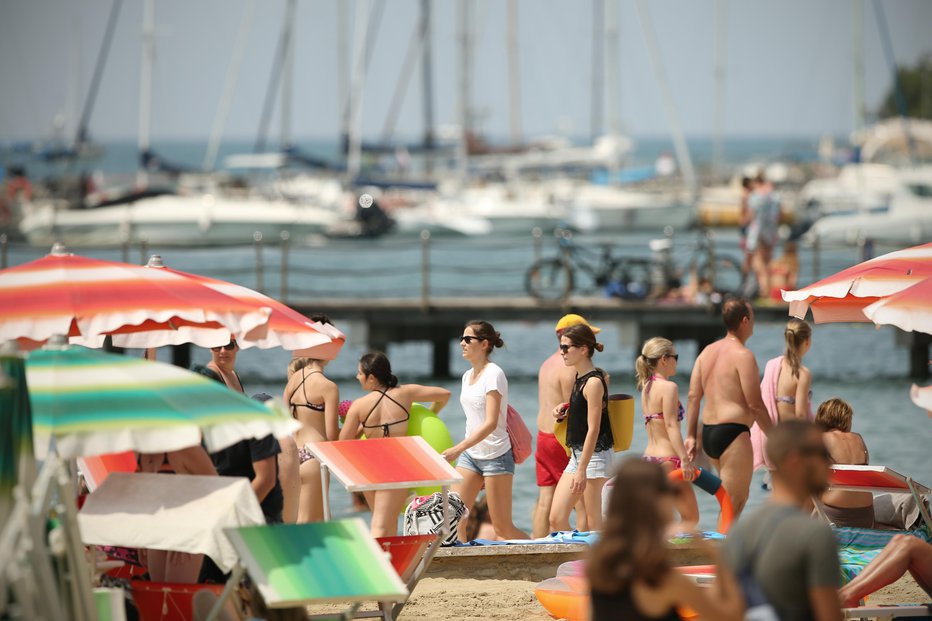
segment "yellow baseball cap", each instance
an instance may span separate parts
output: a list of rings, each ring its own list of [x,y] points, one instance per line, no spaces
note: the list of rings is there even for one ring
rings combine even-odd
[[[577,314],[566,314],[558,322],[555,329],[557,333],[572,326],[583,325],[587,326],[592,330],[594,334],[598,334],[601,329],[588,323],[586,319]]]

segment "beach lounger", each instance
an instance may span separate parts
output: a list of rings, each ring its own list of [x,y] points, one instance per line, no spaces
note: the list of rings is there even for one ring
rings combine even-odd
[[[125,452],[78,458],[77,463],[79,471],[84,476],[89,493],[95,491],[112,472],[132,473],[136,471],[137,465],[135,453],[131,451]]]
[[[853,465],[835,465],[831,467],[830,484],[830,490],[882,493],[904,493],[911,494],[918,505],[922,518],[928,529],[932,532],[932,518],[922,499],[932,497],[932,489],[915,481],[910,477],[901,474],[885,466]],[[821,517],[830,523],[820,504],[816,501],[816,507]]]
[[[932,617],[932,604],[926,604],[924,605],[901,605],[879,606],[864,606],[856,608],[849,608],[843,609],[844,619],[849,620],[861,619],[862,620],[873,619],[877,621],[892,621],[893,619],[908,618],[915,618]]]
[[[449,532],[449,509],[448,500],[449,486],[462,480],[460,475],[423,438],[416,436],[406,437],[309,443],[306,448],[320,461],[323,489],[328,491],[327,470],[331,471],[350,493],[432,486],[440,486],[443,500],[444,521],[441,536],[428,541],[421,536],[398,537],[382,539],[382,543],[401,551],[400,545],[405,541],[406,556],[415,550],[420,557],[410,557],[407,568],[397,564],[398,574],[412,592],[426,571],[442,540]],[[381,614],[386,620],[398,618],[406,599],[388,608],[383,602],[379,604]],[[329,495],[324,491],[324,518],[330,520]],[[371,616],[367,611],[357,616]]]
[[[403,604],[409,596],[408,588],[393,567],[383,549],[371,536],[367,527],[359,518],[336,521],[227,529],[225,533],[241,560],[232,573],[236,583],[244,571],[249,574],[269,609],[304,606],[316,603],[350,603],[354,612],[361,603],[379,601],[383,610],[378,614],[387,620],[393,618],[395,604]],[[210,615],[218,614],[234,583],[232,579]]]

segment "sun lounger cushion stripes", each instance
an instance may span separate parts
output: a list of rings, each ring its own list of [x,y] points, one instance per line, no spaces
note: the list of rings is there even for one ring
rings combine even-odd
[[[904,531],[896,531],[850,528],[835,528],[834,532],[839,545],[839,558],[841,565],[843,582],[847,583],[861,572],[868,563],[875,558],[893,537],[904,533]],[[932,539],[925,529],[918,529],[907,533],[918,537],[929,543]]]

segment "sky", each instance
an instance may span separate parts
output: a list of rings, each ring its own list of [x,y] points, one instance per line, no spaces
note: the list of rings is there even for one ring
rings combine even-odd
[[[730,137],[847,135],[853,127],[853,0],[732,0],[726,3],[726,27],[721,40],[725,58],[724,133]],[[86,93],[112,0],[0,0],[0,142],[49,136],[57,116],[71,133]],[[156,7],[156,60],[153,85],[152,140],[206,140],[216,116],[237,33],[248,0],[158,0]],[[593,21],[593,2],[578,0],[517,0],[521,129],[525,137],[561,133],[585,137],[590,129]],[[650,0],[647,4],[679,121],[688,136],[712,136],[715,125],[715,0]],[[297,0],[292,129],[296,139],[330,139],[339,136],[341,104],[338,100],[338,0]],[[133,140],[138,133],[142,0],[124,2],[89,128],[96,140]],[[670,124],[633,0],[604,0],[616,3],[619,17],[618,116],[624,130],[635,136],[668,136]],[[505,137],[509,130],[505,0],[475,0],[473,6],[475,29],[472,106],[480,128],[492,137]],[[254,139],[285,10],[285,0],[257,0],[245,54],[224,134],[226,140]],[[361,111],[363,136],[379,139],[418,14],[419,0],[388,0],[374,45]],[[435,116],[438,127],[457,124],[458,60],[458,4],[452,0],[434,0],[432,37]],[[922,0],[883,2],[897,62],[912,63],[931,50],[932,2]],[[877,107],[891,82],[891,72],[883,51],[872,0],[864,3],[865,98],[868,109]],[[419,68],[410,83],[397,125],[399,135],[414,136],[423,130]],[[355,11],[385,0],[344,0],[351,43]],[[278,111],[272,120],[273,142],[279,129]]]

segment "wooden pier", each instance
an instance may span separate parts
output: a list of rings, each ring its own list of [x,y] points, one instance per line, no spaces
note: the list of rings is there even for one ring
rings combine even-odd
[[[304,314],[325,313],[338,322],[353,321],[365,326],[365,341],[370,348],[385,351],[390,343],[410,341],[427,341],[433,344],[432,373],[433,377],[449,377],[451,348],[465,323],[470,320],[479,318],[491,321],[526,321],[553,324],[565,313],[578,313],[597,325],[618,324],[626,341],[638,343],[652,336],[661,335],[674,340],[692,340],[701,348],[724,335],[719,308],[715,306],[621,301],[603,297],[576,297],[562,303],[546,303],[525,296],[480,298],[432,298],[426,303],[416,299],[334,299],[305,302],[290,299],[289,304]],[[781,323],[787,320],[787,306],[780,305],[755,309],[757,321]]]

